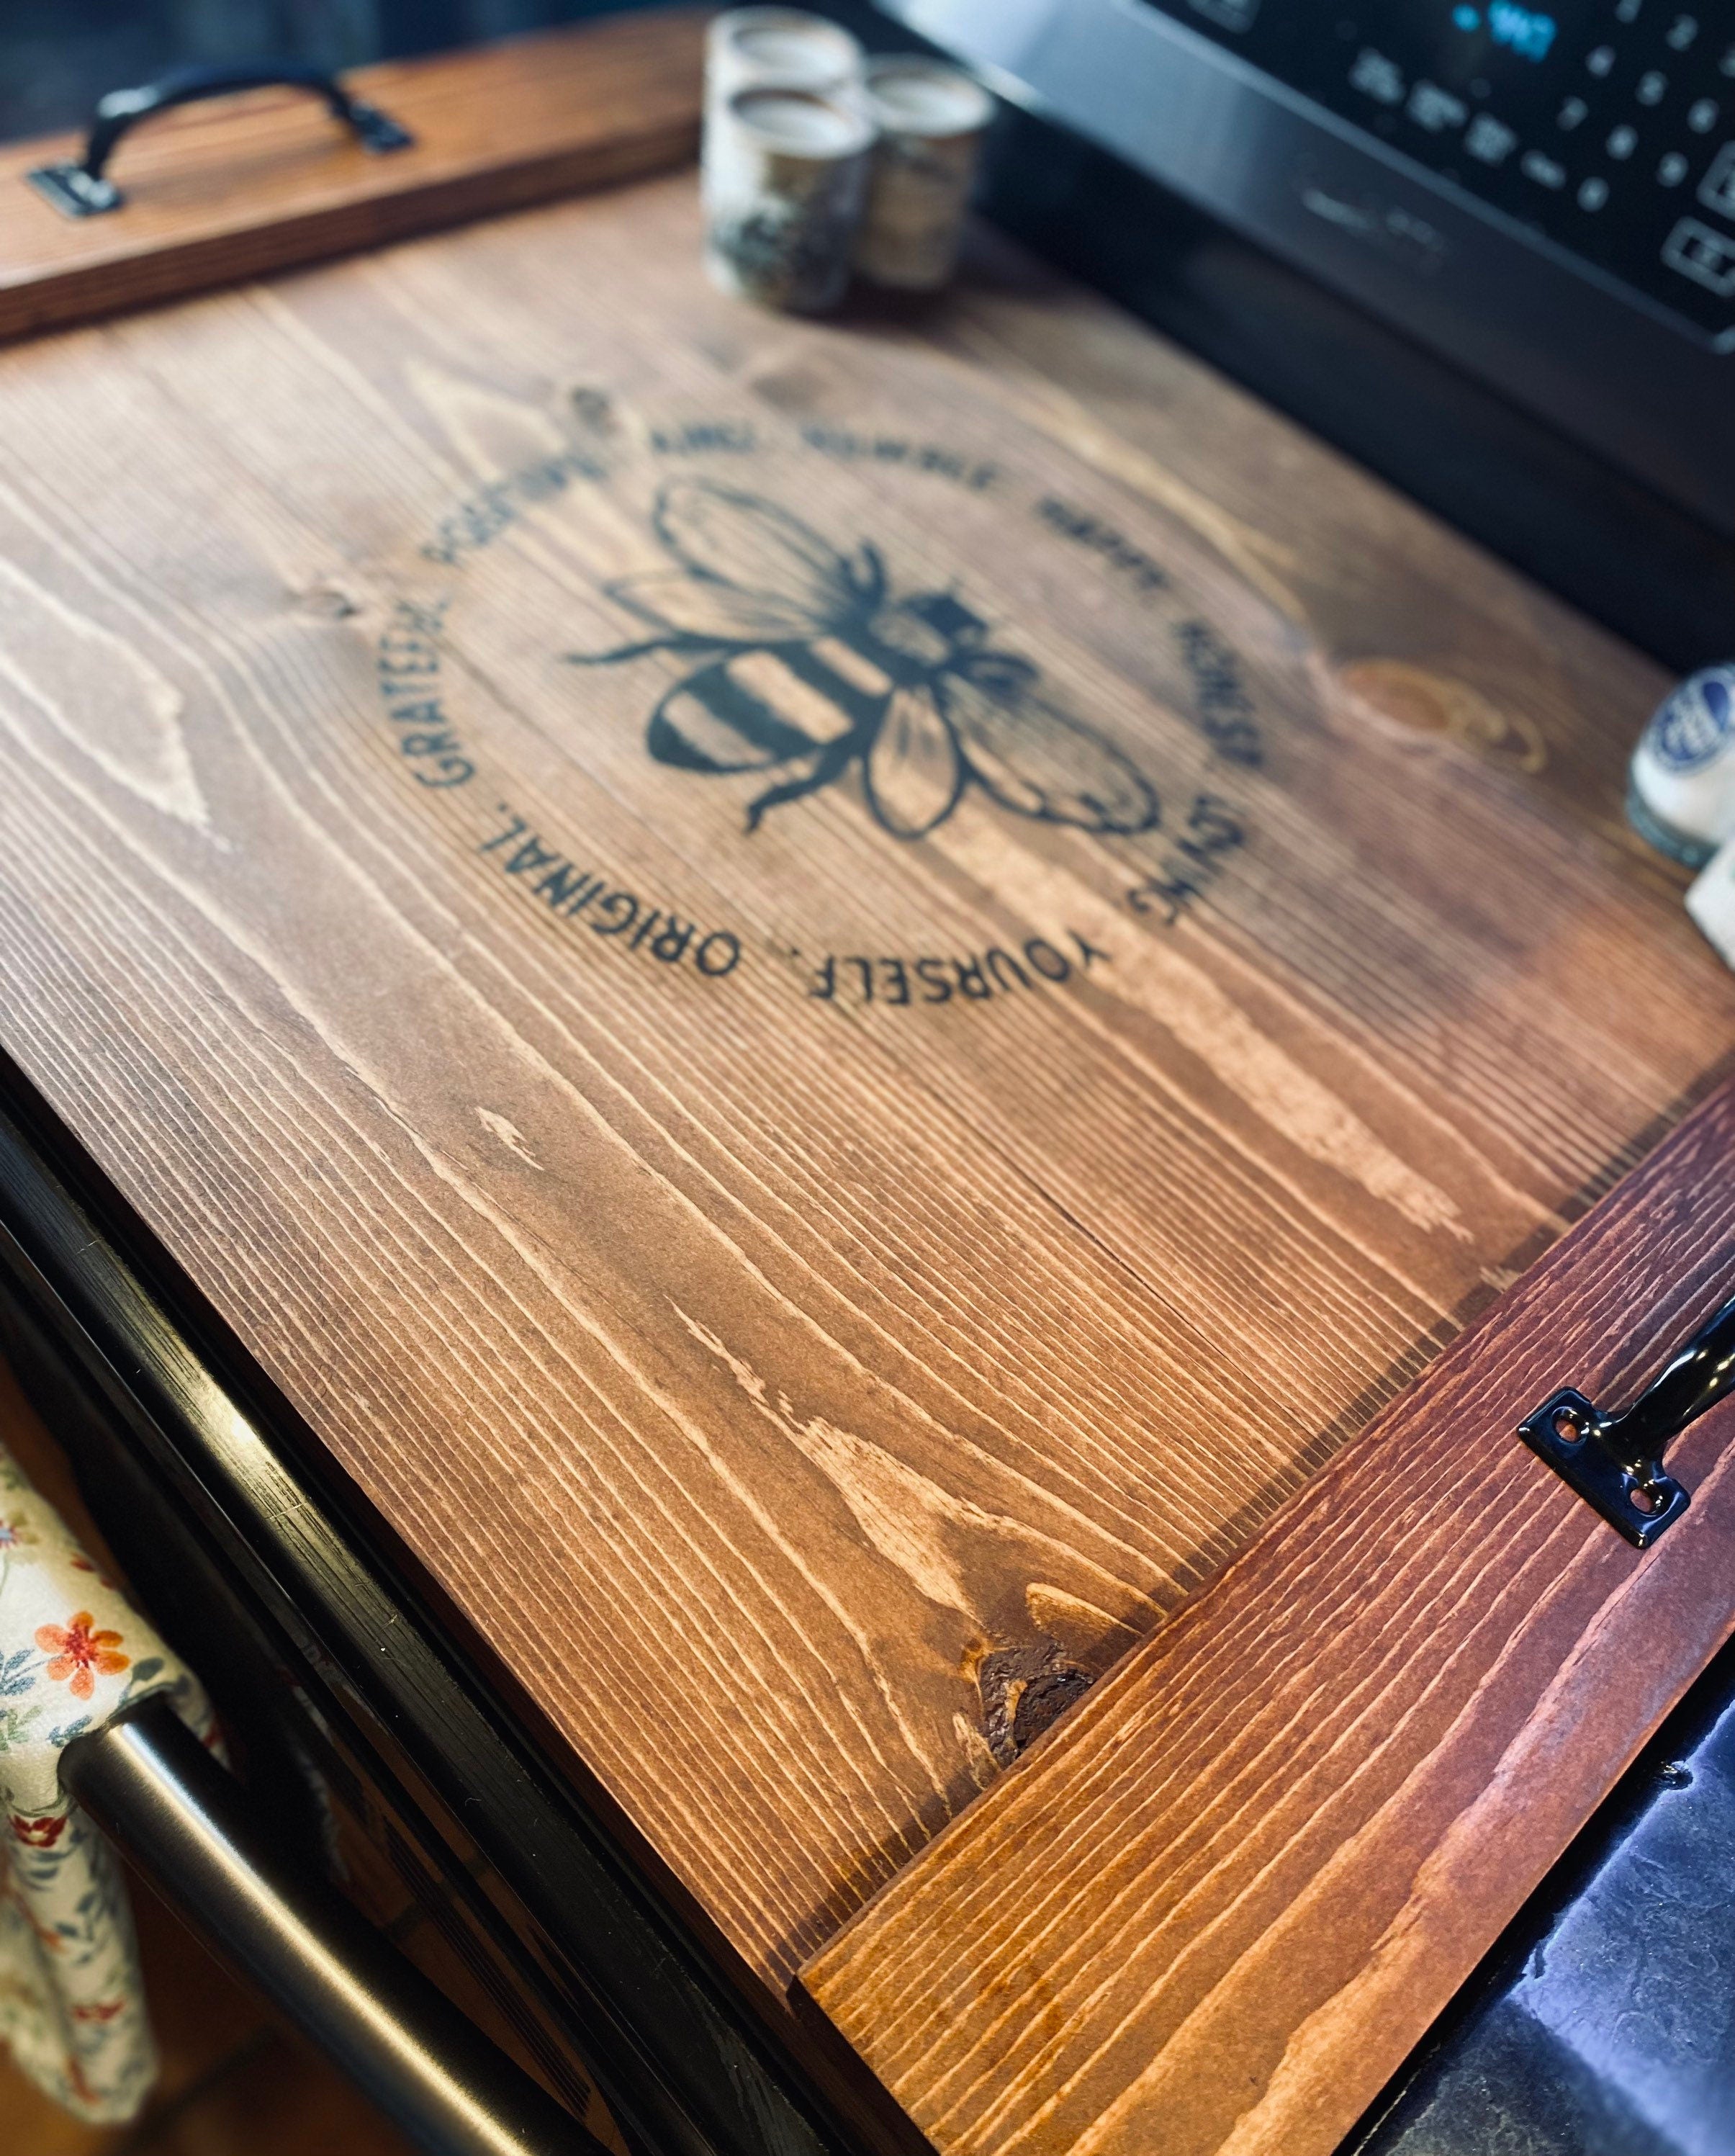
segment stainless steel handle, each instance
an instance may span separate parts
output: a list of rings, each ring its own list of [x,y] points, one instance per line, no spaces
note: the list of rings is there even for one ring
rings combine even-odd
[[[607,2156],[602,2144],[560,2107],[325,1882],[286,1862],[258,1825],[245,1790],[184,1727],[165,1699],[154,1699],[67,1746],[59,1766],[63,1785],[180,1913],[357,2082],[407,2135],[431,2156]]]

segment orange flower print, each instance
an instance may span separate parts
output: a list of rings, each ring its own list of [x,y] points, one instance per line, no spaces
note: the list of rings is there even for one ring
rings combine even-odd
[[[92,1630],[95,1619],[87,1611],[74,1613],[64,1628],[50,1625],[38,1627],[35,1635],[36,1645],[53,1656],[45,1667],[48,1676],[57,1682],[69,1680],[70,1694],[81,1700],[90,1700],[94,1690],[93,1671],[102,1676],[115,1675],[131,1666],[131,1657],[115,1651],[124,1635],[114,1630]]]

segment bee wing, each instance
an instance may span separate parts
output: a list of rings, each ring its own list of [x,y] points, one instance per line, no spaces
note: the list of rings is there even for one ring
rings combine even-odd
[[[921,837],[944,820],[955,805],[964,783],[965,769],[951,727],[927,685],[898,689],[891,696],[864,765],[864,783],[870,808],[881,826],[898,838]]]
[[[729,588],[800,618],[804,634],[824,634],[857,606],[862,595],[852,564],[826,540],[774,502],[700,480],[675,481],[661,490],[653,521],[658,537],[669,554],[712,593]]]
[[[1028,817],[1099,832],[1129,834],[1149,829],[1161,814],[1157,797],[1144,777],[1120,752],[1085,725],[1032,692],[1021,676],[1010,673],[1004,681],[960,674],[947,675],[940,694],[968,772],[1001,805]]]
[[[797,641],[824,633],[827,626],[800,608],[775,597],[683,572],[655,572],[618,580],[606,586],[609,596],[658,629],[700,643],[720,644],[740,643],[760,644]]]

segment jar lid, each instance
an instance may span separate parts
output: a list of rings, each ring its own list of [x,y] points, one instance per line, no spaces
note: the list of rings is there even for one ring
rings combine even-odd
[[[709,38],[714,64],[722,60],[740,80],[773,82],[794,87],[826,88],[855,72],[862,57],[859,43],[842,27],[802,9],[767,7],[735,9],[715,19]]]
[[[862,95],[873,120],[883,132],[940,138],[977,132],[987,125],[994,112],[995,99],[974,77],[957,67],[918,55],[899,55],[871,60],[864,71]]]
[[[874,139],[874,128],[858,110],[837,98],[778,85],[751,87],[739,91],[729,100],[729,113],[738,125],[755,137],[765,149],[786,156],[806,157],[818,161],[835,161],[865,151]]]

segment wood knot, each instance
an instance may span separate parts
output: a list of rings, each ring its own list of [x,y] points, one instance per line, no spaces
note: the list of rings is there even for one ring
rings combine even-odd
[[[1410,732],[1442,738],[1496,765],[1531,774],[1544,769],[1548,760],[1545,743],[1537,723],[1523,713],[1505,711],[1463,681],[1395,660],[1364,660],[1342,667],[1338,680],[1355,706]]]
[[[359,601],[336,583],[326,582],[315,584],[294,595],[294,611],[303,619],[317,621],[331,621],[351,619],[361,611]]]
[[[988,1650],[975,1665],[975,1676],[982,1705],[984,1732],[995,1760],[1002,1767],[1009,1765],[1083,1695],[1094,1681],[1091,1673],[1066,1656],[1056,1640],[1044,1636],[1025,1645]]]

